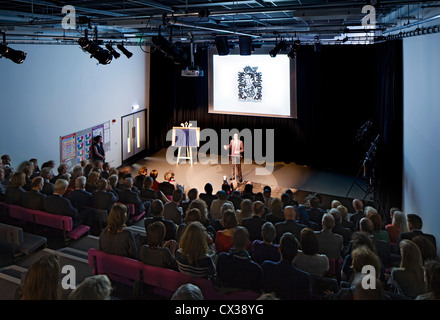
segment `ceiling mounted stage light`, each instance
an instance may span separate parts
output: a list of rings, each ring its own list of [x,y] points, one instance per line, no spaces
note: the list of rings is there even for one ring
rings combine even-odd
[[[0,45],[0,56],[9,59],[15,63],[18,64],[22,64],[25,59],[27,54],[22,51],[15,50],[6,46],[7,45],[1,44]]]
[[[276,57],[276,56],[282,49],[283,51],[287,50],[288,47],[286,42],[283,40],[282,39],[269,53],[269,55],[272,57]]]
[[[113,48],[111,43],[107,44],[105,46],[112,56],[116,59],[118,59],[120,56],[120,54]]]
[[[117,44],[117,48],[128,58],[131,58],[133,54],[124,47],[123,44]]]
[[[183,49],[174,45],[169,41],[159,34],[158,36],[153,36],[152,39],[153,44],[162,52],[176,64],[182,64],[186,63],[187,57],[187,55]]]
[[[78,40],[78,44],[80,45],[83,50],[91,54],[91,57],[97,59],[100,64],[104,64],[104,65],[108,64],[112,61],[112,57],[111,53],[107,50],[104,49],[99,46],[94,42],[84,37],[83,37]]]

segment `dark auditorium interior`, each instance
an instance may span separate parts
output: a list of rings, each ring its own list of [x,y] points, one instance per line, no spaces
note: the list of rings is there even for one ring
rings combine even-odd
[[[440,90],[440,1],[358,0],[138,0],[84,1],[22,0],[0,2],[0,155],[0,300],[114,300],[168,303],[175,300],[233,301],[241,311],[257,317],[262,300],[397,300],[440,300],[440,222],[436,201],[440,187],[439,146]],[[166,309],[170,318],[204,309]]]

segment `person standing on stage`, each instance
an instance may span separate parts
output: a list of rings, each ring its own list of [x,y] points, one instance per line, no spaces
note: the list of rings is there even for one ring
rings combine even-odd
[[[231,180],[235,179],[237,173],[239,181],[240,182],[242,182],[241,158],[241,155],[244,150],[243,142],[239,139],[239,137],[237,133],[235,133],[229,145],[224,145],[224,149],[227,150],[231,150],[232,168],[232,176]]]

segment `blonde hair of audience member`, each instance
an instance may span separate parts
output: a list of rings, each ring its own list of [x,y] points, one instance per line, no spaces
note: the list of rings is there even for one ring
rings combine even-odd
[[[336,208],[341,205],[341,202],[338,200],[333,200],[331,203],[331,208]]]
[[[199,209],[195,207],[194,208],[188,209],[185,215],[184,219],[184,223],[187,224],[192,223],[190,222],[199,221],[200,223],[201,218],[201,214]]]
[[[114,204],[109,213],[108,218],[107,226],[105,230],[109,233],[112,234],[116,234],[121,232],[125,229],[126,225],[127,215],[127,208],[125,205],[121,204]]]
[[[186,227],[181,239],[180,240],[179,245],[182,253],[187,256],[189,263],[192,264],[209,253],[209,249],[206,237],[205,230],[204,226],[199,222],[196,221],[191,223]]]
[[[406,214],[401,211],[397,211],[399,210],[395,211],[394,212],[392,216],[392,225],[396,226],[399,228],[399,232],[401,233],[408,232],[410,231],[408,225]]]
[[[170,182],[172,180],[174,180],[175,174],[172,170],[168,171],[164,174],[164,179],[165,181],[169,181]]]
[[[87,183],[90,185],[96,185],[96,184],[100,177],[100,173],[95,171],[92,171],[89,175],[87,179]]]
[[[10,186],[13,188],[17,188],[22,187],[25,185],[26,181],[26,176],[24,172],[17,172],[13,174],[10,182]]]
[[[374,267],[376,275],[378,279],[380,274],[381,268],[381,263],[379,258],[375,252],[368,247],[368,245],[362,245],[355,248],[351,253],[352,261],[352,265],[351,267],[355,273],[362,273],[363,266],[369,265]]]
[[[346,221],[347,220],[348,212],[348,208],[343,205],[338,205],[336,209],[338,209],[341,214],[342,221]]]
[[[180,286],[174,293],[171,298],[171,300],[204,300],[204,297],[202,292],[200,288],[194,284],[188,283]]]
[[[409,280],[411,287],[415,288],[419,286],[421,282],[424,283],[424,273],[422,257],[421,252],[419,248],[413,241],[407,239],[403,239],[399,244],[401,254],[401,258],[400,267],[401,268],[408,272]]]
[[[252,200],[248,199],[243,199],[240,204],[240,209],[236,210],[237,217],[238,221],[238,224],[241,225],[243,219],[251,217],[253,213],[252,208],[253,204]]]
[[[147,167],[143,166],[141,167],[140,168],[138,172],[138,175],[147,175]]]
[[[95,275],[85,278],[81,284],[74,289],[69,296],[67,300],[110,300],[111,294],[113,290],[111,282],[107,275]]]
[[[200,222],[204,225],[206,225],[207,224],[208,214],[209,213],[207,205],[205,201],[201,199],[196,199],[192,201],[191,201],[189,205],[187,210],[191,210],[189,209],[195,208],[199,209],[201,216]]]
[[[369,215],[374,214],[378,214],[377,210],[374,207],[370,206],[366,206],[364,210],[364,213],[367,218],[368,216]]]
[[[58,255],[52,254],[43,257],[33,263],[28,270],[21,292],[20,300],[58,300],[62,299],[61,273],[61,269]]]

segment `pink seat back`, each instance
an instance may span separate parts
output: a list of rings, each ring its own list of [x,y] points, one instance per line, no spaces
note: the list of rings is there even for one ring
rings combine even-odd
[[[28,222],[33,222],[33,216],[31,212],[28,211],[30,210],[17,205],[13,205],[9,204],[8,207],[9,216],[12,218],[17,219]]]
[[[37,210],[26,209],[29,210],[34,216],[34,222],[38,224],[62,230],[71,231],[73,228],[73,222],[71,217],[67,216],[58,215]]]

